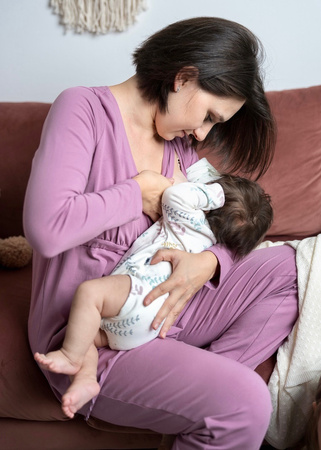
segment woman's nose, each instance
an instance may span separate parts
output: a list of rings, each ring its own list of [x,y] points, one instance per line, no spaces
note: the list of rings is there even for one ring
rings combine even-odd
[[[209,132],[214,125],[213,123],[205,123],[200,127],[198,128],[193,130],[193,134],[196,140],[201,141],[203,141],[206,137]]]

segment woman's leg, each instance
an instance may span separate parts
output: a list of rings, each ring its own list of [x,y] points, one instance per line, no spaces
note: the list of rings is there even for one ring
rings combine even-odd
[[[211,290],[204,288],[196,297],[175,325],[183,329],[178,335],[178,339],[190,344],[207,348],[212,352],[223,355],[240,362],[254,369],[275,352],[289,334],[298,316],[297,276],[295,258],[295,249],[285,245],[252,252],[249,256],[234,266],[217,289]]]
[[[246,366],[253,368],[273,353],[289,333],[298,314],[295,258],[294,250],[286,246],[254,252],[234,267],[216,290],[204,288],[189,305],[176,323],[172,335],[164,340],[158,339],[143,346],[121,355],[115,363],[103,385],[92,412],[93,416],[114,423],[152,429],[165,434],[177,434],[174,450],[205,449],[259,449],[268,425],[271,411],[269,392],[266,385],[260,377]],[[196,347],[205,347],[211,351],[202,350]]]
[[[155,430],[161,433],[177,435],[173,449],[178,450],[234,449],[245,450],[258,450],[262,442],[269,423],[271,408],[270,396],[266,385],[258,375],[248,368],[232,360],[169,338],[164,340],[158,338],[151,342],[121,355],[114,364],[102,388],[92,411],[92,416],[111,423]]]

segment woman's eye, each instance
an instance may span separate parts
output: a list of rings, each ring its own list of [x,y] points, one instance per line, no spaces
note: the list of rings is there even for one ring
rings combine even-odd
[[[210,114],[209,114],[205,117],[204,121],[207,122],[213,123],[213,120]]]

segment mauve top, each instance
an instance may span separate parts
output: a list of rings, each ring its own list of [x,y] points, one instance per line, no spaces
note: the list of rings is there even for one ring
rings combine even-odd
[[[32,351],[44,353],[60,347],[63,339],[72,299],[76,289],[81,282],[109,274],[134,240],[152,224],[150,218],[142,213],[142,200],[139,184],[131,178],[138,174],[130,149],[121,115],[116,101],[108,87],[85,88],[79,87],[65,90],[54,102],[44,125],[40,145],[35,155],[26,194],[24,209],[24,227],[27,239],[34,249],[32,298],[29,322],[29,338]],[[186,169],[198,159],[196,152],[183,140],[178,138],[165,142],[161,175],[173,177],[175,151],[180,159],[182,171],[186,177]],[[118,352],[105,348],[100,350],[98,374],[104,380]],[[69,384],[69,377],[44,371],[56,395],[60,397]],[[220,260],[220,277],[227,273],[232,263],[231,253],[219,246],[213,246],[212,250]],[[211,290],[216,288],[207,283]]]

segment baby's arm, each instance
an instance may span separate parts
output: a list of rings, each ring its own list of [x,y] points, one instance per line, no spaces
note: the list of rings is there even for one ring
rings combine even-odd
[[[162,197],[162,207],[164,219],[168,221],[176,221],[190,226],[192,217],[196,217],[200,218],[204,216],[204,212],[222,207],[224,204],[224,191],[220,184],[216,183],[210,184],[186,182],[167,188]]]
[[[217,183],[209,185],[201,183],[194,183],[188,182],[176,185],[169,188],[164,192],[162,204],[163,216],[164,223],[168,231],[168,237],[172,236],[173,241],[179,242],[182,249],[188,252],[198,253],[216,243],[216,239],[211,230],[207,221],[204,211],[219,208],[224,204],[224,195],[222,187]]]

